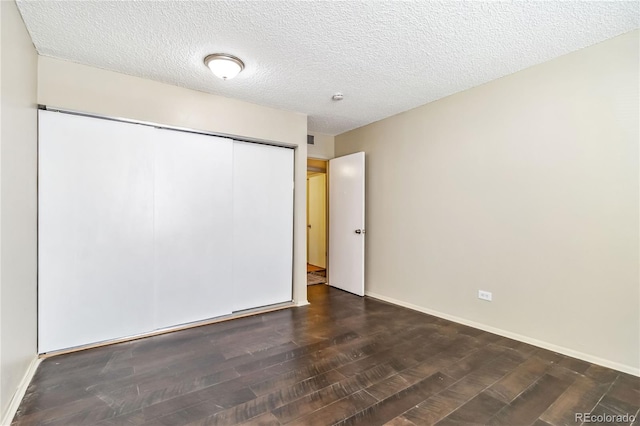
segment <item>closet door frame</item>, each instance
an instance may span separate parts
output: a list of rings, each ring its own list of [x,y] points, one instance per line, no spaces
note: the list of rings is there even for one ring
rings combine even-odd
[[[38,353],[44,358],[60,354],[73,352],[90,348],[113,344],[190,328],[272,311],[298,306],[295,302],[296,282],[294,271],[296,262],[295,247],[296,232],[295,234],[296,214],[295,210],[296,198],[294,191],[292,199],[293,208],[291,226],[293,230],[291,242],[291,262],[292,266],[291,277],[291,301],[259,307],[238,313],[234,312],[230,315],[206,319],[186,324],[181,324],[151,331],[94,343],[85,344],[65,349],[47,351],[43,351],[38,342]],[[155,128],[229,139],[233,142],[242,142],[291,149],[293,153],[292,159],[293,163],[293,179],[295,182],[296,170],[296,161],[299,145],[257,138],[244,137],[220,132],[205,131],[184,127],[167,125],[159,123],[93,113],[84,112],[70,109],[53,107],[44,105],[38,105],[38,110],[118,122],[147,126]],[[300,306],[308,304],[304,296]],[[38,188],[41,177],[38,170]],[[38,218],[40,214],[39,210],[41,206],[38,203]]]

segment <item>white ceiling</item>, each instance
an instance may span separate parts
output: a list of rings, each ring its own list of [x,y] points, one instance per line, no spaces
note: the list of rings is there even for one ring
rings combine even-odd
[[[18,0],[18,5],[38,52],[45,55],[278,108],[308,113],[309,131],[335,135],[489,81],[640,27],[640,2],[489,2],[257,1],[75,1]],[[213,76],[203,64],[203,57],[214,52],[230,53],[243,59],[247,67],[235,80],[223,81]],[[344,93],[344,101],[332,101],[330,96],[339,91]]]

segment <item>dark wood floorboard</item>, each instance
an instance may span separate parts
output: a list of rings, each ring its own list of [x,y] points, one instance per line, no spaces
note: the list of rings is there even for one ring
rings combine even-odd
[[[172,426],[185,425],[377,425],[405,426],[420,425],[526,425],[547,426],[576,425],[575,413],[638,416],[640,408],[640,382],[639,378],[445,320],[367,298],[362,298],[319,284],[308,289],[311,305],[259,315],[46,359],[41,364],[19,408],[12,425]]]

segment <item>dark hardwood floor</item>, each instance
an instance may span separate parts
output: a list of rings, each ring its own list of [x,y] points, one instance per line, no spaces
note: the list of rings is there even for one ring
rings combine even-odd
[[[321,285],[309,287],[310,306],[279,311],[43,360],[14,419],[14,425],[210,425],[222,424],[269,425],[431,425],[576,425],[575,413],[637,415],[640,404],[640,379],[632,376],[461,325],[367,298],[361,298]]]

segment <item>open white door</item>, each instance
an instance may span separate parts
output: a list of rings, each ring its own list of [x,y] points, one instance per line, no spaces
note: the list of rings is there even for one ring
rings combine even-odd
[[[364,211],[365,195],[365,152],[360,152],[329,160],[329,285],[364,297],[364,259],[365,215]]]

